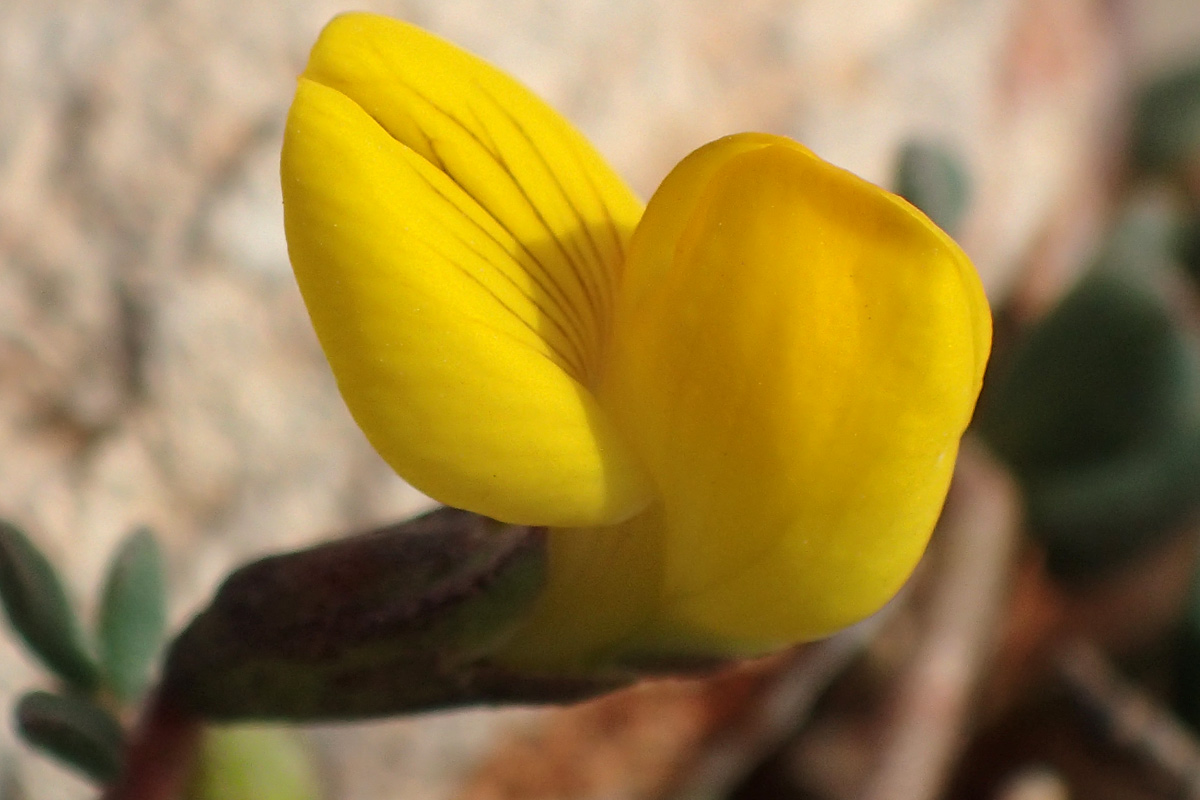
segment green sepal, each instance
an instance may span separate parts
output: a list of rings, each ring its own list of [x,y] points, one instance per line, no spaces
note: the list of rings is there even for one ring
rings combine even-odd
[[[485,658],[519,626],[543,587],[546,553],[544,531],[499,523],[467,512],[444,508],[409,522],[298,552],[265,559],[239,569],[223,583],[213,601],[170,646],[163,689],[194,714],[213,720],[308,720],[369,718],[483,702],[562,701],[596,693],[614,684],[581,679],[516,675],[488,665]]]
[[[23,532],[10,523],[0,520],[0,598],[12,626],[28,647],[48,668],[69,685],[83,692],[95,690],[99,674],[96,664],[85,648],[78,620],[68,600],[62,583],[52,565]]]
[[[17,732],[25,741],[101,784],[107,784],[116,778],[120,771],[124,737],[121,726],[109,713],[90,701],[77,696],[35,691],[24,695],[17,704],[15,714]]]
[[[138,529],[124,541],[110,563],[100,605],[98,639],[101,663],[107,683],[119,699],[127,702],[136,699],[144,689],[149,669],[161,647],[166,618],[166,595],[162,555],[153,535],[148,529]]]
[[[899,155],[895,176],[896,192],[922,211],[937,225],[952,236],[956,234],[970,202],[970,183],[965,169],[956,155],[944,146],[930,141],[911,141],[904,146]]]

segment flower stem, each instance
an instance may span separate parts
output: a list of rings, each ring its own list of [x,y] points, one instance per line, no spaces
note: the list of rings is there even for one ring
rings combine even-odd
[[[106,789],[102,800],[177,800],[181,798],[190,774],[200,740],[201,721],[186,711],[174,700],[167,686],[156,691],[148,703],[141,719],[126,748],[124,768],[117,781]]]

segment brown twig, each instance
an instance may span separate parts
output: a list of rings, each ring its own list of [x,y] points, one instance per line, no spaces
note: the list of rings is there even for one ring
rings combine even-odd
[[[794,650],[767,684],[761,688],[738,716],[708,741],[686,763],[676,779],[676,784],[665,796],[674,800],[693,800],[725,796],[767,756],[801,726],[822,694],[871,641],[886,617],[886,612],[881,613],[822,642]]]
[[[166,691],[160,691],[148,703],[138,727],[134,731],[125,753],[125,763],[121,775],[115,783],[106,789],[102,800],[178,800],[182,795],[190,776],[199,743],[202,727],[199,719],[184,711]]]
[[[1174,716],[1151,697],[1123,678],[1098,648],[1086,640],[1076,639],[1060,647],[1057,660],[1057,672],[1076,700],[1098,719],[1114,742],[1139,754],[1180,782],[1189,798],[1200,798],[1200,743]]]
[[[907,672],[900,680],[893,722],[878,765],[861,796],[865,800],[928,800],[939,795],[949,769],[962,743],[969,702],[977,685],[986,658],[993,648],[1015,544],[1019,518],[1017,493],[1006,473],[979,448],[969,442],[965,444],[939,534],[943,560],[938,584],[934,587],[927,627]]]

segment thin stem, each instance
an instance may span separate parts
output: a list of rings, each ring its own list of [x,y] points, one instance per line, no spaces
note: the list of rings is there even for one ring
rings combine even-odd
[[[124,768],[118,780],[106,789],[102,800],[179,800],[189,778],[199,744],[202,727],[199,720],[179,706],[166,690],[159,690],[149,701],[139,724],[133,733],[126,750]]]
[[[1121,676],[1105,656],[1094,644],[1082,639],[1076,639],[1062,646],[1057,657],[1057,672],[1077,702],[1098,717],[1113,742],[1135,751],[1181,783],[1188,798],[1200,798],[1200,742],[1160,703]]]

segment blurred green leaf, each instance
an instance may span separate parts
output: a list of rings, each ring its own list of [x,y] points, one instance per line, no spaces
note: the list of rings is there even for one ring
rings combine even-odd
[[[12,626],[34,653],[65,682],[82,691],[89,692],[97,686],[98,672],[96,665],[84,646],[79,624],[53,566],[21,531],[10,523],[0,520],[0,597]]]
[[[120,699],[127,701],[135,700],[144,688],[149,669],[160,649],[165,626],[166,602],[164,574],[161,552],[150,530],[140,529],[126,539],[114,556],[109,568],[100,606],[99,631],[99,647],[102,665],[108,684]]]
[[[970,187],[966,171],[958,158],[947,147],[928,141],[913,141],[906,144],[900,152],[895,175],[896,192],[921,210],[936,224],[953,237],[956,233],[969,205]]]
[[[1164,295],[1173,274],[1171,228],[1159,215],[1139,214],[1126,219],[1090,272],[1020,343],[1006,365],[995,365],[979,412],[979,427],[998,454],[1012,467],[1025,489],[1032,532],[1046,545],[1052,570],[1061,576],[1083,576],[1104,569],[1150,547],[1200,507],[1200,352],[1184,325],[1173,317]]]
[[[1181,262],[1194,282],[1193,286],[1200,287],[1200,214],[1194,214],[1191,218],[1178,227],[1176,238],[1176,251]]]
[[[1177,683],[1174,701],[1175,712],[1196,731],[1200,731],[1200,568],[1193,575],[1191,591],[1180,627],[1180,634],[1177,655]]]
[[[30,744],[48,753],[101,784],[109,783],[116,778],[120,770],[123,745],[123,733],[117,721],[107,712],[88,700],[75,696],[65,696],[39,691],[25,694],[17,704],[15,715],[18,733]]]
[[[1141,90],[1136,101],[1133,136],[1134,157],[1143,168],[1151,170],[1168,170],[1177,168],[1196,156],[1200,148],[1200,64],[1194,64],[1153,81]]]
[[[316,800],[322,796],[320,778],[315,768],[311,752],[298,732],[288,728],[260,726],[211,727],[205,730],[196,767],[186,794],[187,800]]]

